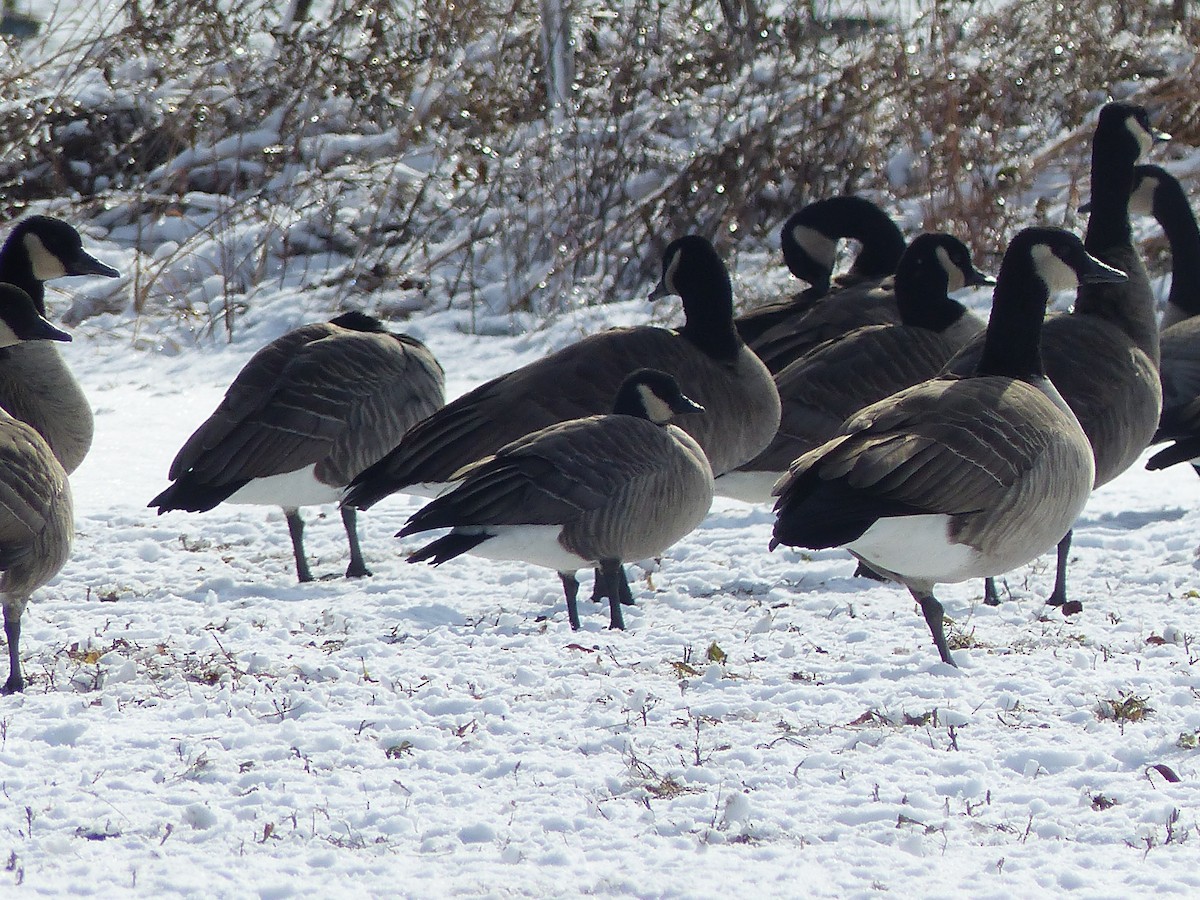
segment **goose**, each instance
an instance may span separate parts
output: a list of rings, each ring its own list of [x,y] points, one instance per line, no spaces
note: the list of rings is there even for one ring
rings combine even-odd
[[[94,429],[92,410],[82,390],[56,348],[48,342],[32,341],[0,350],[0,407],[35,428],[45,439],[69,475],[79,466],[90,448]],[[94,275],[118,278],[119,272],[85,252],[78,230],[62,220],[36,214],[18,222],[0,249],[0,281],[17,285],[31,297],[40,315],[45,315],[45,281],[65,276]]]
[[[1115,283],[1126,276],[1089,255],[1078,238],[1059,229],[1028,228],[1013,237],[1002,260],[983,350],[973,374],[937,376],[866,407],[842,425],[835,437],[796,459],[775,489],[778,497],[771,549],[781,544],[809,548],[845,547],[872,570],[905,585],[920,606],[942,661],[956,666],[944,634],[943,607],[933,594],[935,584],[1006,572],[1050,548],[1068,530],[1089,497],[1094,477],[1093,451],[1078,421],[1046,375],[1039,352],[1039,331],[1051,292],[1078,283]]]
[[[661,280],[650,298],[677,293],[682,299],[686,323],[678,329],[644,326],[613,329],[586,338],[545,357],[475,388],[413,428],[390,453],[353,479],[344,503],[364,510],[395,491],[436,494],[445,489],[464,466],[533,431],[561,421],[610,411],[614,395],[627,375],[648,365],[673,375],[685,393],[706,409],[704,413],[688,417],[680,424],[703,448],[715,473],[723,473],[754,457],[772,440],[780,421],[780,401],[773,379],[761,361],[747,349],[734,328],[732,288],[726,267],[710,243],[699,235],[689,235],[670,242],[664,254]]]
[[[1155,300],[1145,267],[1134,241],[1128,213],[1136,162],[1157,141],[1170,137],[1153,129],[1145,108],[1135,104],[1114,101],[1101,108],[1093,140],[1091,162],[1091,210],[1083,244],[1093,256],[1129,275],[1124,283],[1084,283],[1078,288],[1073,312],[1049,317],[1042,331],[1042,351],[1048,375],[1077,416],[1095,451],[1096,489],[1112,480],[1135,462],[1150,443],[1158,425],[1162,401],[1159,371],[1160,350]],[[1058,546],[1055,587],[1046,602],[1070,614],[1083,609],[1081,603],[1067,600],[1066,575],[1072,533],[1068,531]],[[948,371],[969,372],[983,349],[976,339],[948,363]],[[992,606],[1000,601],[993,580],[985,584],[985,602]]]
[[[353,475],[382,457],[413,425],[442,406],[444,371],[427,347],[415,338],[387,331],[378,319],[353,310],[324,323],[309,324],[288,332],[258,351],[237,375],[215,412],[186,441],[171,465],[169,476],[173,483],[148,503],[161,514],[169,510],[206,511],[223,502],[281,506],[286,514],[299,582],[313,580],[303,545],[303,523],[298,507],[337,502]],[[342,507],[341,514],[351,552],[346,577],[370,576],[360,549],[354,508]]]
[[[1147,463],[1147,469],[1156,470],[1188,460],[1200,475],[1200,403],[1200,316],[1200,230],[1183,187],[1176,178],[1158,166],[1142,165],[1135,168],[1136,186],[1130,201],[1131,212],[1154,215],[1169,240],[1172,262],[1171,286],[1160,324],[1161,360],[1160,369],[1163,393],[1163,407],[1154,442],[1173,441],[1173,445],[1156,453]]]
[[[21,691],[25,688],[20,661],[21,616],[32,594],[60,571],[69,556],[74,531],[71,494],[67,474],[37,430],[0,409],[0,600],[3,604],[4,626],[8,649],[9,675],[1,690],[5,695]],[[0,283],[0,348],[8,349],[26,341],[44,340],[71,341],[70,336],[51,325],[38,311],[32,298],[17,286]]]
[[[701,413],[703,408],[682,393],[676,379],[661,371],[641,368],[624,378],[610,414],[584,417],[552,424],[504,446],[459,472],[462,482],[415,513],[396,536],[401,537],[449,526],[451,531],[408,556],[408,562],[428,561],[435,566],[466,552],[495,560],[520,560],[557,570],[563,586],[571,629],[579,629],[576,569],[594,567],[606,584],[598,593],[610,599],[610,629],[624,629],[621,603],[630,593],[621,562],[657,556],[703,521],[713,498],[713,471],[699,443],[671,421],[673,415]]]
[[[866,198],[851,195],[830,197],[810,203],[791,216],[781,228],[780,238],[785,264],[794,276],[810,285],[807,289],[788,299],[758,306],[736,317],[735,324],[743,341],[753,344],[763,332],[787,320],[794,320],[811,309],[816,300],[833,290],[841,291],[875,284],[894,272],[905,245],[904,235],[885,211]],[[849,271],[833,281],[832,276],[839,239],[852,239],[859,243],[860,249]]]
[[[784,319],[761,332],[749,345],[774,375],[819,345],[863,326],[877,324],[900,324],[901,318],[896,299],[894,279],[890,276],[877,280],[860,282],[852,286],[834,290],[819,298],[800,314]]]
[[[974,267],[969,249],[957,238],[945,233],[927,233],[915,237],[902,256],[895,274],[895,293],[902,320],[900,324],[864,326],[818,346],[774,376],[782,405],[781,425],[771,444],[752,460],[716,479],[716,493],[751,503],[770,502],[771,489],[795,458],[830,438],[845,419],[868,404],[936,375],[957,349],[984,328],[984,322],[947,294],[965,287],[995,283]]]

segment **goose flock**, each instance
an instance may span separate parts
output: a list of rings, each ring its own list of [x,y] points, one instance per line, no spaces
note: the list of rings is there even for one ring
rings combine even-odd
[[[994,281],[976,268],[969,248],[952,234],[924,233],[909,241],[881,208],[860,197],[829,197],[803,207],[782,226],[781,243],[787,268],[808,286],[793,296],[736,315],[729,271],[711,242],[690,234],[668,244],[654,296],[679,295],[685,323],[676,329],[648,325],[604,330],[445,402],[443,367],[424,344],[358,311],[297,328],[260,349],[235,378],[216,410],[184,441],[151,508],[203,512],[225,502],[280,506],[289,527],[298,581],[311,581],[300,508],[338,502],[351,553],[346,577],[371,575],[357,537],[356,514],[398,491],[432,498],[399,531],[401,537],[442,530],[407,559],[441,565],[464,553],[536,564],[559,574],[570,628],[580,628],[577,570],[595,570],[593,599],[608,599],[610,628],[624,628],[622,606],[635,602],[623,564],[661,555],[704,521],[715,494],[775,507],[770,547],[845,548],[865,575],[899,582],[916,600],[942,662],[954,666],[935,585],[983,577],[986,602],[1000,602],[993,579],[1057,546],[1058,574],[1049,603],[1077,612],[1065,588],[1071,531],[1092,490],[1125,472],[1153,443],[1172,442],[1149,460],[1150,469],[1200,460],[1200,234],[1179,181],[1141,158],[1163,138],[1140,105],[1114,101],[1101,110],[1093,136],[1088,226],[1082,238],[1058,228],[1029,227],[1011,237]],[[118,276],[117,271],[85,253],[78,231],[60,220],[35,215],[17,224],[0,250],[0,581],[9,662],[5,694],[24,689],[19,646],[21,615],[32,594],[67,563],[73,530],[69,479],[92,443],[92,418],[87,399],[52,344],[71,338],[45,319],[44,281],[68,275]],[[1154,215],[1170,242],[1174,278],[1162,324],[1129,219]],[[959,289],[995,284],[987,325],[949,295]],[[848,273],[834,277],[838,246],[847,239],[861,248]],[[1076,289],[1072,312],[1045,316],[1055,292]]]

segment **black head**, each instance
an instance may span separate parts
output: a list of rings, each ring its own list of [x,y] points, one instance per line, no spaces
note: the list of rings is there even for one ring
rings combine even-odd
[[[903,324],[928,328],[939,331],[950,326],[962,316],[965,307],[948,297],[948,293],[970,286],[994,284],[992,279],[975,269],[969,250],[961,240],[947,233],[924,233],[914,238],[901,258],[894,278],[897,304]]]
[[[40,282],[59,277],[78,275],[96,275],[108,277],[118,277],[120,272],[94,258],[83,249],[81,237],[76,229],[65,221],[47,216],[35,215],[20,221],[14,228],[5,244],[6,251],[10,246],[19,246],[28,257],[34,278]]]
[[[982,354],[976,370],[977,374],[1024,378],[1044,375],[1040,352],[1040,332],[1048,301],[1054,293],[1084,284],[1125,282],[1126,274],[1108,266],[1088,253],[1082,241],[1074,234],[1057,228],[1031,227],[1018,232],[1009,242],[1000,267]]]
[[[1132,165],[1157,142],[1169,140],[1170,135],[1155,129],[1151,123],[1148,111],[1142,105],[1126,102],[1112,102],[1105,105],[1100,111],[1093,143],[1093,161],[1101,152]]]
[[[625,378],[618,390],[613,409],[615,414],[634,416],[647,419],[659,425],[666,425],[674,415],[702,412],[704,408],[683,394],[675,378],[666,372],[644,367],[632,373]]]
[[[886,212],[872,201],[855,195],[829,197],[809,204],[788,219],[781,230],[781,241],[785,262],[792,274],[819,289],[821,293],[827,292],[836,260],[837,242],[842,239],[856,239],[862,247],[850,271],[865,278],[881,278],[893,273],[905,246],[903,234]]]
[[[1116,283],[1127,281],[1126,274],[1104,263],[1087,252],[1081,240],[1072,233],[1058,228],[1032,227],[1021,231],[1010,241],[1001,265],[1001,279],[1005,277],[1006,268],[1011,270],[1014,266],[1029,267],[1034,275],[1043,283],[1050,294],[1074,288],[1081,284]]]
[[[651,301],[669,295],[681,296],[686,323],[678,332],[713,359],[728,361],[736,358],[742,343],[734,326],[732,286],[725,264],[709,241],[698,235],[690,235],[671,241],[664,253],[661,280],[650,295]]]
[[[31,297],[23,289],[10,284],[0,283],[0,348],[12,346],[24,341],[41,340],[71,341],[71,336],[53,325],[39,313]]]
[[[969,248],[958,238],[947,233],[929,232],[917,236],[906,249],[897,266],[896,277],[898,283],[903,280],[913,279],[924,284],[938,284],[945,292],[952,292],[963,288],[994,284],[994,279],[975,269]]]
[[[331,324],[354,331],[376,333],[385,333],[386,329],[381,321],[377,318],[356,310],[352,310],[342,313],[330,320]]]

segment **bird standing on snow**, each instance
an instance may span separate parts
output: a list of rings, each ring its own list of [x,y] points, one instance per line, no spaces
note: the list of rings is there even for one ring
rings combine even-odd
[[[673,241],[664,252],[662,278],[650,299],[674,293],[682,298],[686,324],[676,330],[649,325],[614,329],[593,335],[471,390],[414,428],[393,451],[353,480],[345,503],[364,510],[396,490],[436,495],[450,485],[464,466],[535,430],[570,419],[607,413],[624,378],[646,365],[671,374],[687,394],[706,410],[680,424],[702,446],[715,472],[725,472],[753,457],[769,443],[779,425],[780,399],[769,371],[739,338],[733,324],[733,296],[728,270],[710,243],[701,236],[691,235]]]
[[[91,446],[94,432],[93,414],[88,400],[55,346],[47,341],[30,341],[0,350],[0,406],[16,418],[31,425],[44,438],[69,475],[81,464]],[[79,233],[65,221],[45,216],[31,216],[18,222],[0,249],[0,282],[13,284],[28,294],[40,315],[45,315],[45,281],[67,276],[93,275],[118,278],[119,272],[84,251]]]
[[[507,445],[459,473],[462,483],[416,512],[397,536],[401,537],[442,527],[452,527],[451,532],[408,556],[408,562],[429,561],[435,565],[466,552],[492,559],[520,560],[558,570],[563,584],[570,626],[579,629],[576,569],[592,567],[606,583],[596,592],[610,599],[610,628],[624,629],[621,603],[631,595],[621,562],[656,556],[695,528],[707,514],[713,495],[713,473],[697,441],[670,421],[674,414],[699,414],[703,409],[682,394],[674,377],[648,368],[629,375],[619,389],[612,414],[582,418],[551,425]]]
[[[352,311],[325,323],[307,325],[283,335],[256,353],[235,379],[217,409],[186,442],[173,461],[169,474],[174,483],[148,503],[162,513],[169,510],[206,511],[223,502],[282,506],[292,539],[298,580],[304,583],[313,580],[303,547],[303,524],[298,507],[337,502],[353,476],[381,458],[409,429],[443,404],[443,370],[426,346],[412,337],[388,332],[376,318]],[[370,575],[359,548],[354,508],[341,508],[351,556],[347,577]]]
[[[1095,471],[1091,448],[1077,420],[1046,376],[1039,350],[1039,334],[1050,293],[1077,283],[1120,282],[1126,276],[1090,257],[1077,237],[1056,229],[1030,228],[1017,234],[1007,248],[997,281],[983,351],[973,374],[963,377],[948,375],[925,381],[869,406],[843,424],[837,436],[797,459],[777,486],[777,519],[771,544],[814,548],[844,547],[875,571],[904,584],[918,601],[943,662],[955,666],[944,632],[943,607],[933,594],[934,585],[1008,571],[1053,546],[1069,528],[1090,494]]]
[[[0,598],[2,602],[10,672],[2,690],[5,695],[24,690],[25,684],[20,665],[21,617],[32,593],[56,575],[69,557],[73,534],[72,500],[67,474],[37,430],[0,409]],[[54,327],[39,314],[31,297],[14,285],[0,284],[0,348],[7,349],[26,341],[43,340],[70,341],[70,336]]]

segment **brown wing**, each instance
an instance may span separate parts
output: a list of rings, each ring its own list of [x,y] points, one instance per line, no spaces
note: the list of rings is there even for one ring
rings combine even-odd
[[[825,341],[839,337],[859,327],[876,324],[899,324],[901,320],[890,279],[881,285],[865,289],[861,286],[855,288],[832,292],[814,304],[810,310],[797,318],[781,322],[763,333],[749,345],[773,373],[777,373],[790,364]]]
[[[416,349],[386,333],[361,332],[330,326],[308,326],[301,338],[274,342],[246,366],[215,413],[184,446],[171,473],[183,464],[197,482],[227,483],[285,473],[316,464],[318,477],[330,484],[343,484],[393,446],[410,426],[439,407],[442,400],[442,372],[424,346]]]
[[[848,421],[839,436],[795,460],[776,493],[811,469],[823,480],[844,479],[850,487],[928,512],[954,515],[986,509],[1034,467],[1062,438],[1062,414],[1042,393],[1025,382],[991,377],[964,379],[945,378],[924,382],[862,410]]]
[[[935,376],[953,352],[949,340],[931,330],[898,325],[865,326],[824,344],[789,365],[775,377],[783,408],[779,430],[768,448],[740,469],[752,471],[783,471],[797,457],[832,437],[845,420],[866,406],[910,386]]]
[[[368,505],[391,492],[413,484],[446,482],[460,468],[537,429],[574,418],[609,413],[622,380],[637,369],[648,365],[674,375],[685,394],[706,408],[680,424],[702,445],[716,472],[726,471],[752,457],[768,444],[778,425],[778,396],[769,373],[752,353],[743,348],[734,362],[726,364],[714,360],[677,332],[661,328],[641,326],[608,331],[588,338],[472,390],[414,428],[395,449],[358,479],[349,502]]]

